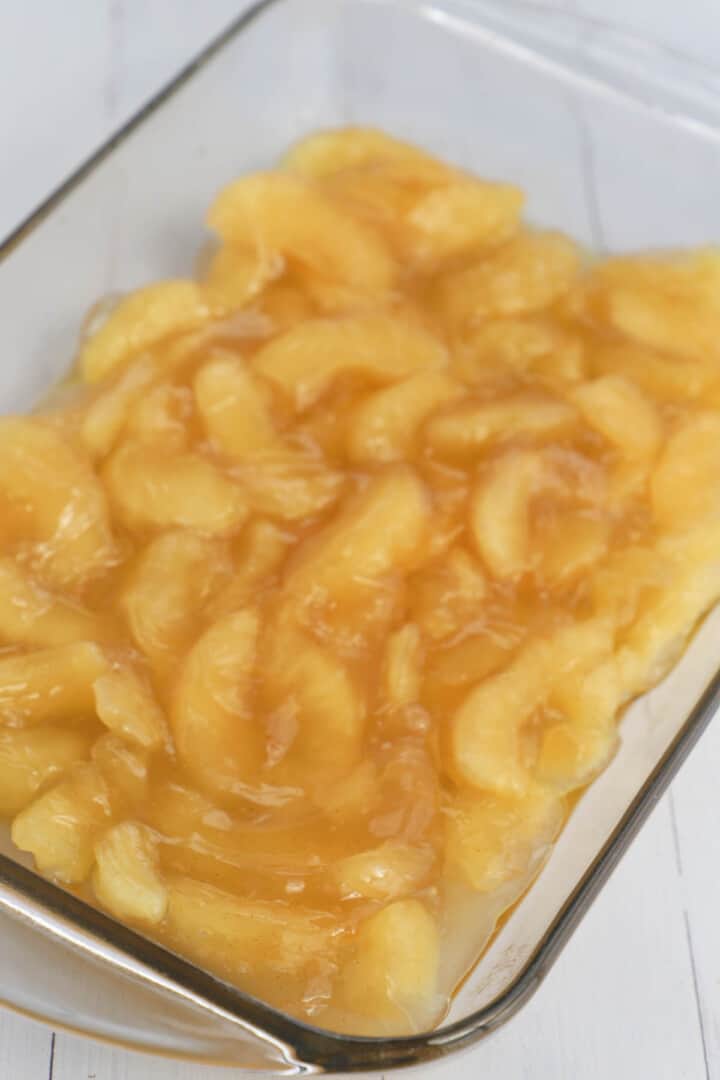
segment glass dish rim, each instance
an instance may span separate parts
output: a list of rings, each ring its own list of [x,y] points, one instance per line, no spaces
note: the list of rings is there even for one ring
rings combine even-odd
[[[156,975],[158,984],[287,1046],[295,1056],[300,1071],[355,1071],[426,1063],[473,1044],[508,1021],[537,990],[575,929],[720,706],[720,668],[706,685],[682,726],[557,914],[513,980],[489,1003],[465,1017],[418,1035],[387,1037],[354,1036],[333,1032],[295,1019],[214,976],[108,916],[5,855],[0,854],[0,908],[14,917],[24,916],[55,937],[70,942],[105,965],[119,967],[118,960],[103,954],[104,945]],[[254,0],[57,186],[0,243],[0,263],[8,259],[37,226],[50,216],[125,140],[229,44],[272,8],[287,6],[292,0]],[[505,0],[505,7],[568,18],[580,27],[619,30],[612,24],[527,0]],[[434,0],[413,5],[418,16],[449,7],[465,11],[469,22],[479,24],[483,8],[466,0]],[[719,80],[719,71],[674,49],[625,31],[618,31],[631,41],[648,44],[658,56],[695,65]],[[410,7],[406,0],[351,0],[366,6]],[[65,923],[81,933],[77,938],[61,931]],[[720,139],[720,126],[710,134]],[[621,94],[633,101],[631,92]],[[23,900],[30,906],[23,912]]]

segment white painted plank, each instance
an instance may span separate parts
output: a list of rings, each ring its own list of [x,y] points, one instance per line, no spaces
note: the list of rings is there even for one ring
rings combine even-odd
[[[48,1028],[13,1012],[0,1010],[0,1079],[5,1080],[47,1080],[52,1043],[52,1034]]]
[[[241,1080],[247,1080],[264,1075],[247,1073],[240,1070],[204,1066],[199,1064],[181,1062],[128,1051],[121,1048],[103,1045],[80,1037],[65,1035],[57,1038],[52,1076],[48,1080]]]
[[[688,948],[692,955],[696,975],[704,1041],[710,1080],[720,1080],[720,919],[720,831],[717,827],[718,781],[720,774],[720,719],[717,718],[683,769],[672,788],[671,796],[679,847],[679,866],[687,924]]]
[[[577,11],[607,23],[631,30],[645,39],[664,44],[694,56],[701,57],[706,61],[716,66],[720,66],[720,9],[716,0],[693,0],[681,5],[671,0],[571,0]]]
[[[0,193],[0,235],[1,239],[119,125],[155,92],[214,35],[249,4],[249,0],[214,0],[208,5],[189,0],[74,0],[70,5],[49,0],[37,0],[32,4],[0,4],[0,42],[4,44],[0,76]]]
[[[68,20],[67,5],[43,2],[33,5],[4,4],[0,8],[0,40],[5,45],[0,73],[0,128],[3,152],[0,156],[0,236],[4,235],[23,217],[68,173],[107,132],[103,90],[108,57],[107,5],[89,0],[75,0],[72,18]]]
[[[570,942],[559,961],[526,1010],[478,1052],[477,1064],[491,1076],[537,1080],[594,1080],[648,1078],[655,1080],[701,1080],[705,1075],[703,1051],[692,988],[692,973],[686,943],[674,854],[668,840],[670,825],[667,803],[661,803]]]
[[[611,248],[621,239],[644,244],[654,238],[662,244],[720,243],[720,208],[715,194],[720,188],[720,154],[677,136],[647,140],[641,135],[633,146],[633,119],[622,120],[629,152],[620,163],[615,152],[619,127],[607,110],[599,109],[586,118],[607,242]],[[667,803],[675,850],[679,906],[685,930],[685,951],[690,964],[692,987],[687,986],[687,977],[676,985],[676,995],[695,1005],[702,1044],[704,1073],[713,1080],[720,1078],[720,924],[716,916],[720,906],[720,836],[715,827],[720,756],[720,725],[716,721],[674,784]],[[720,8],[694,3],[690,20],[669,19],[666,5],[634,5],[629,15],[638,33],[664,35],[671,44],[720,62]],[[575,0],[575,6],[586,13],[611,16],[615,5],[595,0]],[[662,178],[658,184],[652,181],[654,175]],[[633,232],[641,232],[636,242]],[[674,967],[667,972],[675,977]]]

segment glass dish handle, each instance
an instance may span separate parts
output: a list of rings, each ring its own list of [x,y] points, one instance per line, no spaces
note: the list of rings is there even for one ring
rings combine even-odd
[[[461,36],[482,41],[498,52],[502,52],[544,71],[569,84],[589,89],[601,98],[620,100],[644,112],[649,112],[706,139],[720,143],[720,69],[662,43],[622,29],[609,22],[562,11],[540,4],[509,0],[423,0],[421,7],[426,17]],[[395,0],[404,6],[417,0]]]

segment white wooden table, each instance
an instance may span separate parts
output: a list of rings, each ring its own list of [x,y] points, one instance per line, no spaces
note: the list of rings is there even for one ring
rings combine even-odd
[[[425,1080],[452,1074],[458,1080],[686,1080],[720,1079],[720,718],[706,735],[579,930],[537,996],[507,1028],[458,1060],[411,1074]],[[0,7],[0,236],[6,234],[64,175],[241,8],[244,0],[48,0],[4,0]],[[223,1080],[239,1074],[162,1061],[50,1030],[37,1023],[0,1011],[0,1080]],[[665,39],[720,66],[720,0],[555,0],[556,5],[599,16]]]

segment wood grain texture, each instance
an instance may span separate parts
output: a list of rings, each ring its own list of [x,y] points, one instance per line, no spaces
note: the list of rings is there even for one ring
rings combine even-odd
[[[661,842],[675,854],[674,912],[681,917],[685,936],[686,969],[689,962],[703,1058],[688,1075],[720,1080],[720,922],[716,916],[720,908],[720,831],[716,828],[720,767],[720,723],[717,718],[681,771],[660,807],[667,819]],[[716,66],[720,65],[720,8],[715,0],[693,0],[681,9],[676,4],[646,0],[567,0],[567,7],[579,13],[621,25],[645,37],[662,41]],[[697,224],[705,237],[720,243],[720,216],[712,206]],[[676,969],[664,967],[659,954],[650,969],[659,981]],[[659,1028],[657,1038],[660,1045],[670,1046],[673,1031]],[[689,1000],[686,978],[678,988],[678,994]],[[720,190],[720,155],[715,167],[716,190]],[[638,859],[638,844],[627,858],[634,864]],[[647,881],[655,889],[655,883],[648,874]]]
[[[49,1074],[51,1053],[54,1039],[51,1031],[46,1027],[17,1014],[0,1010],[0,1077],[9,1080],[45,1080]]]
[[[500,1080],[720,1080],[720,832],[715,826],[720,768],[720,723],[706,735],[593,908],[536,997],[512,1023],[469,1054],[408,1075],[430,1080],[451,1075],[458,1080],[479,1076]],[[32,5],[3,5],[0,9],[0,40],[14,43],[0,71],[0,192],[0,235],[9,230],[82,158],[242,7],[241,0],[215,0],[209,5],[190,0],[77,0],[61,6],[52,0],[38,0]],[[207,1069],[131,1053],[60,1032],[52,1039],[48,1028],[0,1010],[0,1080],[222,1080],[240,1075],[235,1070]],[[717,0],[691,0],[681,7],[672,0],[556,0],[557,5],[623,24],[720,63],[720,11]],[[589,168],[602,167],[602,123],[579,117],[579,153],[590,151]],[[47,130],[63,130],[63,140],[46,140]]]

